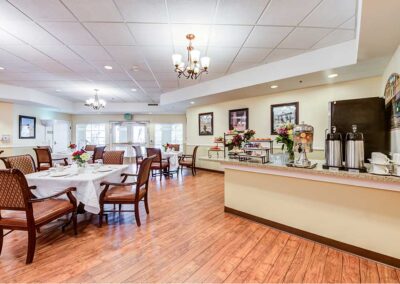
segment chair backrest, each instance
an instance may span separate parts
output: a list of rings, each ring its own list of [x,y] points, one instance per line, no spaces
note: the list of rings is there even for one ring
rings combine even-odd
[[[123,164],[124,158],[124,152],[126,151],[105,151],[103,155],[103,164]]]
[[[21,171],[17,169],[7,169],[3,170],[0,170],[0,210],[23,210],[25,211],[29,209],[32,210],[32,208],[29,204],[28,201],[31,197],[25,177]]]
[[[12,156],[6,157],[2,157],[0,158],[4,163],[6,168],[9,169],[17,169],[21,171],[24,175],[36,172],[36,167],[33,159],[31,155],[27,154],[25,155]]]
[[[149,178],[151,165],[155,156],[149,156],[143,160],[141,167],[139,169],[138,178],[137,176],[136,192],[136,196],[140,196],[139,195],[140,190],[143,185],[146,185],[146,189],[147,189]]]
[[[198,151],[199,146],[195,146],[194,151],[193,149],[192,160],[193,166],[195,164],[197,153],[197,149]]]
[[[46,148],[50,150],[50,154],[51,153],[53,152],[52,147],[47,145],[48,146],[37,146],[37,148]]]
[[[180,149],[180,145],[178,144],[170,144],[170,147],[175,151],[179,151]]]
[[[43,164],[49,164],[50,168],[51,167],[53,166],[52,162],[51,153],[49,148],[34,148],[33,150],[35,151],[37,160],[38,168],[40,168],[40,165]]]
[[[148,157],[155,156],[152,161],[155,162],[160,163],[162,159],[161,150],[162,149],[156,148],[146,148],[147,156]]]
[[[96,145],[86,145],[84,149],[86,151],[94,151],[96,147]]]
[[[95,147],[93,155],[93,162],[95,162],[97,160],[103,159],[104,149],[105,151],[106,146],[98,146],[100,147]]]
[[[142,151],[140,146],[132,145],[134,146],[132,146],[135,152],[135,156],[138,157],[144,158],[143,157]]]
[[[0,150],[0,156],[3,152],[4,154],[4,150]]]

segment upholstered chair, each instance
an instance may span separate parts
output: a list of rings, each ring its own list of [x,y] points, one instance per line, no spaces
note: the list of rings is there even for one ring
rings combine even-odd
[[[12,168],[20,170],[24,175],[36,172],[36,167],[33,159],[31,155],[27,154],[25,155],[12,156],[6,157],[2,157],[0,158],[3,162],[4,163],[6,168],[8,169],[12,169]]]
[[[196,146],[193,151],[193,154],[191,155],[183,155],[179,157],[179,161],[178,161],[181,172],[182,172],[183,168],[184,167],[191,168],[192,172],[193,177],[194,176],[197,174],[196,167],[196,159],[197,151],[199,146]]]
[[[64,166],[68,165],[68,158],[65,158],[53,159],[51,155],[50,149],[46,147],[47,148],[34,148],[33,150],[35,151],[37,160],[37,167],[38,171],[47,170],[52,167],[53,167],[53,162],[61,162],[61,164],[66,165]]]
[[[99,160],[103,160],[103,155],[105,151],[106,146],[97,146],[99,147],[95,147],[94,152],[92,158],[92,162],[94,163]]]
[[[96,147],[96,145],[86,145],[84,149],[86,151],[94,151]]]
[[[170,144],[171,148],[175,151],[179,151],[180,149],[180,145],[178,144]]]
[[[77,234],[76,204],[76,200],[71,192],[76,189],[71,187],[51,196],[43,198],[34,198],[30,190],[35,189],[35,186],[29,187],[25,177],[21,171],[17,169],[8,169],[4,170],[0,170],[0,253],[1,253],[3,242],[3,229],[28,231],[28,249],[26,261],[27,264],[31,263],[34,257],[36,242],[36,232],[41,227],[68,214],[72,214],[72,218],[74,229],[74,233]],[[67,195],[68,200],[62,199],[54,199],[64,194]]]
[[[37,146],[37,148],[46,148],[50,150],[50,153],[54,152],[53,151],[52,147],[47,145],[45,146]]]
[[[105,151],[103,155],[103,164],[123,164],[124,158],[124,152],[126,151]]]
[[[148,195],[148,188],[150,171],[152,160],[156,157],[152,156],[145,159],[143,161],[138,174],[134,174],[122,173],[123,179],[121,183],[102,182],[101,184],[104,188],[100,195],[99,227],[102,227],[103,219],[106,212],[116,212],[116,210],[104,210],[104,204],[119,204],[120,206],[123,204],[134,204],[134,210],[123,210],[119,209],[118,212],[135,212],[135,217],[137,226],[141,226],[139,207],[139,202],[143,200],[145,207],[146,213],[149,214]],[[137,177],[136,182],[125,182],[129,176],[133,176]]]
[[[170,175],[170,158],[168,157],[164,160],[162,157],[161,149],[157,148],[146,148],[147,153],[147,157],[154,156],[155,156],[152,163],[151,168],[152,171],[158,171],[159,176],[161,181],[163,173],[165,172],[167,177],[171,176]],[[156,174],[152,175],[155,176],[155,175]]]
[[[137,174],[138,171],[140,166],[143,161],[144,158],[142,152],[141,147],[139,146],[133,145],[135,146],[132,146],[135,152],[136,171]]]

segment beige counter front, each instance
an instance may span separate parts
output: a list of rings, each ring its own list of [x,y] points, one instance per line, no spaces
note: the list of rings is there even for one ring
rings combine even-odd
[[[353,252],[363,254],[363,250],[367,250],[364,255],[373,258],[398,266],[396,259],[400,259],[400,178],[375,176],[367,174],[330,173],[321,169],[314,170],[296,169],[276,166],[246,163],[242,163],[235,161],[220,161],[225,171],[225,206],[228,212],[236,211],[268,221],[274,222],[345,244],[343,249],[347,249],[346,245],[354,246]]]

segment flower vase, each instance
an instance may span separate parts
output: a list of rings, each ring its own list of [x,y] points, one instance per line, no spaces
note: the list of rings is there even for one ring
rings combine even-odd
[[[289,163],[293,163],[295,158],[295,155],[293,150],[287,150],[286,152],[288,155],[288,161]]]

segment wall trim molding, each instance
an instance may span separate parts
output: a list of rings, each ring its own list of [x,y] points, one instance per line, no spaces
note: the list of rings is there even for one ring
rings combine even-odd
[[[199,167],[196,167],[197,170],[200,170],[210,172],[222,174],[225,174],[225,172],[223,171],[211,169]]]
[[[369,250],[349,244],[341,242],[336,240],[312,233],[299,229],[266,219],[243,212],[226,206],[224,206],[224,212],[236,215],[243,218],[248,219],[255,222],[263,224],[268,226],[291,234],[316,242],[333,247],[340,250],[373,260],[398,268],[400,268],[400,259],[396,258],[373,251]]]

